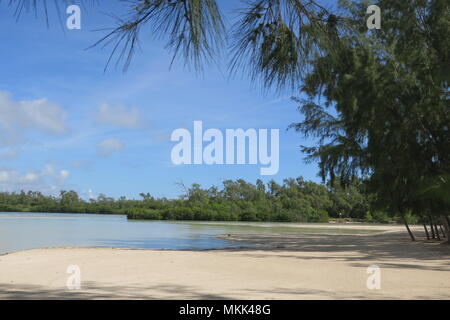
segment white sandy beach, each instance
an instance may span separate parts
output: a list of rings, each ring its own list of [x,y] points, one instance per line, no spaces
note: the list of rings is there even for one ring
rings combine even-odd
[[[269,234],[227,235],[228,239],[255,243],[256,247],[249,249],[194,251],[128,250],[120,249],[66,248],[37,249],[18,252],[0,256],[0,299],[64,299],[68,298],[81,299],[450,299],[450,246],[422,241],[412,243],[405,232],[365,236],[309,234]],[[66,281],[69,276],[66,272],[68,265],[78,265],[81,271],[81,290],[67,290]],[[381,267],[381,289],[368,290],[367,285],[367,269],[371,264]]]

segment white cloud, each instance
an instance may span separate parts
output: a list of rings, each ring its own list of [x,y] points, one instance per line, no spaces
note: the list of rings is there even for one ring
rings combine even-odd
[[[9,172],[5,170],[0,170],[0,184],[3,183],[7,183],[10,179],[10,172]]]
[[[122,105],[115,106],[111,106],[106,103],[102,103],[99,107],[95,117],[97,124],[103,124],[121,127],[132,129],[136,129],[142,127],[142,118],[138,109],[136,108],[128,108]]]
[[[9,168],[0,168],[0,190],[10,192],[22,190],[28,190],[39,191],[49,193],[62,188],[70,174],[69,170],[58,170],[53,166],[47,163],[42,170],[29,170],[25,172],[21,172],[15,169]]]
[[[66,120],[67,116],[65,110],[58,104],[50,101],[44,98],[30,101],[14,101],[10,96],[8,92],[0,91],[0,146],[15,146],[26,142],[26,135],[30,132],[38,132],[53,135],[61,135],[68,131]]]
[[[61,170],[59,173],[58,177],[57,177],[59,184],[64,184],[68,177],[69,177],[70,173],[68,170]]]
[[[108,138],[106,139],[101,141],[97,146],[97,153],[102,156],[108,156],[115,152],[119,152],[123,151],[124,147],[123,143],[119,140],[114,138]]]
[[[86,189],[88,190],[83,190],[81,194],[81,197],[88,200],[95,199],[97,198],[97,194],[94,193],[92,189]]]

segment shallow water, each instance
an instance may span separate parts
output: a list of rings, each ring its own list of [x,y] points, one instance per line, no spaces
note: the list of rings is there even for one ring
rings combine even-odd
[[[239,233],[270,232],[274,233],[287,232],[320,232],[320,229],[310,229],[290,228],[275,224],[271,224],[264,227],[250,224],[186,222],[145,221],[127,220],[125,215],[70,214],[47,213],[0,213],[0,254],[19,250],[39,248],[73,246],[90,247],[106,247],[140,249],[209,249],[233,247],[246,245],[216,238],[217,235],[229,233]]]

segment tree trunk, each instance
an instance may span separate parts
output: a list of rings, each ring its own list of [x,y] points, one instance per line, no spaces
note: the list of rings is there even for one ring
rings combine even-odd
[[[446,232],[446,238],[448,243],[450,243],[450,220],[448,216],[444,215],[441,218],[443,223],[444,229]]]
[[[440,224],[439,227],[442,234],[442,237],[445,238],[446,238],[446,233],[443,228],[442,224]]]
[[[436,236],[437,234],[437,240],[440,241],[441,241],[441,240],[438,228],[436,222],[434,225]]]
[[[430,218],[430,226],[432,237],[432,239],[436,239],[435,232],[433,226],[433,221],[431,215]]]
[[[402,212],[402,217],[406,228],[410,236],[412,241],[416,241],[415,237],[411,231],[407,222],[405,215]]]
[[[430,236],[426,225],[427,224],[423,223],[424,229],[426,234],[427,240],[430,240]]]

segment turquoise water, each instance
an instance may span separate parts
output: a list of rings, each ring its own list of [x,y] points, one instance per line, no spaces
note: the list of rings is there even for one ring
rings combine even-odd
[[[216,235],[226,233],[226,226],[196,225],[198,224],[151,221],[130,221],[123,215],[64,214],[46,213],[0,213],[0,254],[26,249],[71,246],[94,247],[106,247],[140,249],[204,249],[223,248],[237,246],[237,244],[226,240],[215,238]]]

